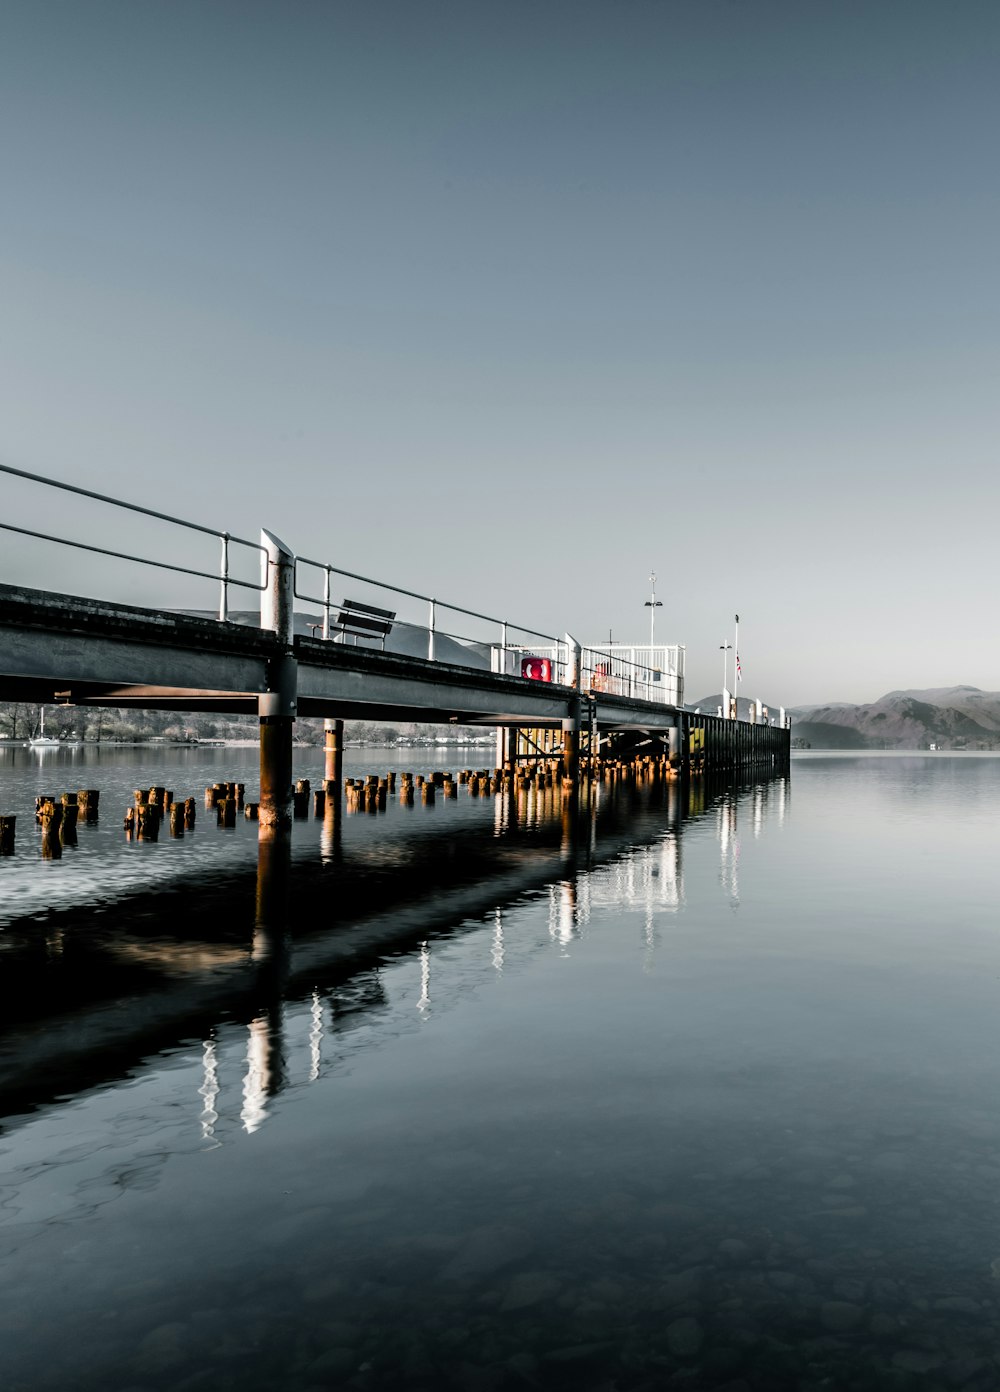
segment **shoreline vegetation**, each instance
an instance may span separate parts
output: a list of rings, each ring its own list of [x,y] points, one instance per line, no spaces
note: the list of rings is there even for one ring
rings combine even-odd
[[[231,747],[257,747],[259,736],[256,716],[207,716],[203,714],[51,705],[45,705],[46,732],[68,745],[104,746],[205,747],[209,742]],[[397,726],[363,721],[345,721],[344,745],[377,747],[494,744],[494,732],[480,727],[407,722]],[[31,703],[0,702],[0,746],[20,747],[36,736],[40,728],[42,706]],[[295,744],[299,747],[322,747],[324,743],[323,720],[305,717],[296,722]]]

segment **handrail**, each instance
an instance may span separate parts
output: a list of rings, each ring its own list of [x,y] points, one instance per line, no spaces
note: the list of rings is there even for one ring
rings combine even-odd
[[[436,634],[467,643],[483,643],[487,641],[441,629],[437,626],[436,614],[439,608],[499,626],[502,649],[508,648],[507,635],[510,629],[527,636],[544,639],[547,643],[558,644],[559,640],[552,635],[472,610],[449,602],[303,556],[297,556],[296,560],[295,581],[293,592],[295,597],[321,606],[323,611],[323,637],[330,638],[330,612],[332,607],[330,592],[330,575],[336,575],[402,596],[429,604],[428,641],[428,656],[433,661],[435,654],[434,641]],[[300,564],[324,571],[324,593],[322,597],[309,594],[298,588],[298,568]]]
[[[220,578],[217,573],[204,571],[113,550],[16,526],[12,524],[0,522],[0,529],[98,554],[207,579],[216,580]],[[239,585],[259,591],[264,587],[258,583],[241,580],[228,576],[226,584]]]
[[[210,527],[122,500],[74,485],[6,465],[0,463],[0,472],[19,477],[64,491],[70,492],[118,507],[219,538],[225,535],[230,540],[257,550],[265,550],[259,544]]]
[[[231,543],[244,546],[266,557],[267,551],[260,544],[211,527],[75,485],[0,463],[0,472],[5,474],[89,499],[215,538],[221,542],[220,568],[218,572],[210,572],[128,553],[1,522],[0,529],[91,553],[167,570],[175,573],[218,581],[220,585],[219,621],[228,623],[229,615],[228,591],[231,584],[262,593],[266,588],[266,580],[255,582],[239,579],[230,575],[229,548]]]

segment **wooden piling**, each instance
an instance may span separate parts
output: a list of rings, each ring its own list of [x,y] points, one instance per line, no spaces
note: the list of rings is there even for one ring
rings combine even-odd
[[[61,802],[57,802],[55,798],[50,795],[36,801],[37,808],[36,817],[44,829],[53,829],[57,831],[61,824],[63,813]]]
[[[135,824],[138,838],[142,840],[154,841],[158,839],[160,820],[159,810],[157,805],[146,800],[138,804],[135,809]]]
[[[188,797],[184,802],[184,818],[185,830],[194,830],[196,819],[196,800],[192,797]]]
[[[13,855],[15,850],[16,815],[5,815],[0,817],[0,855],[5,856]]]
[[[183,836],[185,828],[184,823],[184,804],[173,802],[169,808],[169,825],[170,835],[175,838]]]
[[[76,792],[66,792],[61,796],[62,812],[62,823],[64,827],[68,825],[75,829],[79,813],[78,801]]]

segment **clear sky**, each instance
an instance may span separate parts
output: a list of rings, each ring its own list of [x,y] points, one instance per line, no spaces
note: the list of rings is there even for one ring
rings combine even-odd
[[[690,697],[719,690],[722,643],[740,612],[743,693],[779,703],[873,699],[888,689],[966,683],[1000,690],[996,576],[1000,179],[1000,7],[992,0],[494,0],[283,0],[5,1],[0,38],[0,462],[128,497],[250,537],[266,524],[304,554],[562,633],[644,639],[651,567],[658,573],[658,637],[687,644]],[[0,478],[2,516],[119,545],[129,529]],[[74,585],[55,554],[0,537],[0,581]],[[147,571],[128,590],[136,601],[172,602],[169,575]]]

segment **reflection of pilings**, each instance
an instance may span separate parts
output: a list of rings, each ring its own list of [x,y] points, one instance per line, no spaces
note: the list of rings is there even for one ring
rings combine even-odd
[[[318,991],[314,989],[312,993],[309,1036],[310,1050],[310,1065],[309,1082],[315,1081],[319,1076],[321,1065],[321,1050],[323,1034],[323,1015],[322,1000]]]
[[[576,867],[579,851],[579,806],[578,797],[574,794],[563,796],[561,808],[561,833],[560,854],[563,861],[570,867]]]
[[[203,1044],[203,1081],[198,1093],[203,1098],[203,1107],[200,1120],[203,1139],[211,1139],[214,1135],[214,1129],[219,1117],[215,1105],[219,1092],[218,1067],[215,1042],[207,1039]]]
[[[267,827],[261,822],[258,843],[258,864],[256,894],[255,925],[256,932],[268,932],[283,937],[289,926],[288,910],[291,861],[291,839],[287,829],[273,825]]]
[[[554,897],[550,902],[550,935],[563,946],[567,945],[576,934],[577,926],[578,889],[576,877],[559,882],[552,890]]]
[[[284,1080],[284,1063],[282,1053],[282,1011],[279,1003],[249,1023],[246,1068],[243,1090],[243,1106],[239,1115],[245,1130],[250,1134],[256,1131],[268,1116],[267,1101],[281,1090]]]
[[[502,974],[504,961],[504,933],[502,911],[499,905],[494,911],[494,928],[491,947],[491,963],[498,974]]]
[[[729,895],[733,907],[739,907],[739,865],[740,849],[736,794],[732,793],[719,806],[720,883]]]
[[[430,957],[429,942],[425,939],[420,945],[421,992],[416,1007],[423,1018],[429,1013],[431,1003],[429,994],[430,978]]]

